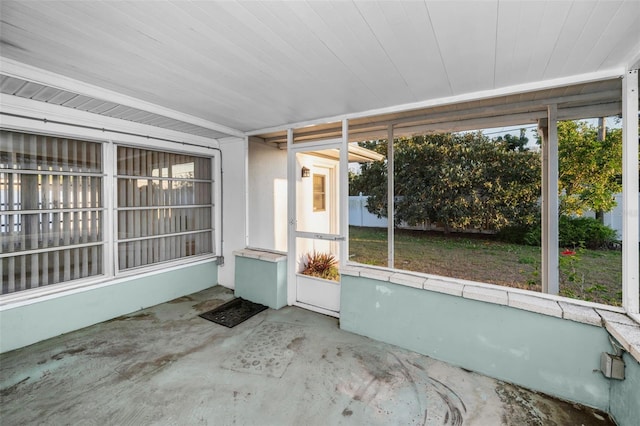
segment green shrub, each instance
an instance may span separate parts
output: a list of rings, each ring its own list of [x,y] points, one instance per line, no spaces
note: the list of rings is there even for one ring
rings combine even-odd
[[[616,231],[592,218],[580,217],[576,218],[565,216],[561,216],[559,226],[560,246],[567,247],[583,247],[591,249],[601,248],[616,240]]]
[[[496,237],[500,240],[508,243],[530,245],[537,245],[535,244],[530,244],[526,242],[527,236],[531,231],[532,227],[538,226],[540,225],[523,225],[511,226],[503,228],[497,232]]]
[[[562,215],[559,220],[559,246],[564,247],[582,247],[590,249],[596,249],[605,247],[616,240],[616,231],[607,226],[602,224],[597,219],[580,217],[576,218]],[[541,224],[537,223],[528,227],[523,226],[506,228],[498,233],[498,238],[504,241],[526,245],[539,246],[541,242]]]
[[[524,238],[523,243],[527,245],[534,246],[540,246],[542,238],[541,223],[539,222],[534,225],[532,225],[525,235]]]

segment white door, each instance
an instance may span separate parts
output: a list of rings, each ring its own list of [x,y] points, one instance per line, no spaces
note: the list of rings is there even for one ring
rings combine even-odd
[[[316,311],[335,316],[339,314],[340,292],[339,275],[328,274],[329,279],[308,275],[302,272],[309,271],[309,263],[318,260],[332,258],[339,263],[345,232],[341,232],[340,215],[340,199],[339,180],[341,140],[325,142],[311,142],[296,144],[290,149],[289,201],[293,204],[289,211],[291,216],[289,222],[292,231],[289,248],[289,291],[294,304]]]

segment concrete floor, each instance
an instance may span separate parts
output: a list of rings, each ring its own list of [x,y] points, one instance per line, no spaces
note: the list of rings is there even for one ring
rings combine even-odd
[[[367,425],[502,425],[613,425],[605,414],[564,402],[449,365],[409,351],[340,330],[336,319],[293,307],[265,311],[230,330],[196,316],[234,298],[231,291],[218,286],[214,288],[30,346],[0,355],[0,424],[5,425],[31,424],[118,425],[174,424],[179,425],[333,425],[344,424]]]

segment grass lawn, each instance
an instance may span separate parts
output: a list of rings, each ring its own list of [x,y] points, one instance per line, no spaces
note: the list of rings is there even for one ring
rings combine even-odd
[[[446,234],[431,232],[395,230],[395,268],[538,291],[541,291],[540,269],[541,265],[541,248],[512,244],[496,241],[490,236],[462,234]],[[621,252],[608,250],[578,250],[574,256],[561,256],[560,277],[560,295],[578,299],[620,306],[622,298],[621,283]],[[387,266],[387,230],[378,228],[350,227],[349,247],[351,260],[359,263],[383,266]]]

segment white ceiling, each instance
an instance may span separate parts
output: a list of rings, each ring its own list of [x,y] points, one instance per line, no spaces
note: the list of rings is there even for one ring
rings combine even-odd
[[[160,2],[116,2],[1,1],[1,56],[228,127],[246,132],[410,103],[629,67],[640,55],[640,1],[416,1],[394,2],[381,1],[203,2],[170,1]]]
[[[0,93],[62,106],[92,113],[162,128],[209,138],[225,137],[226,133],[217,131],[151,112],[94,97],[79,94],[74,92],[36,83],[18,78],[0,74]]]

